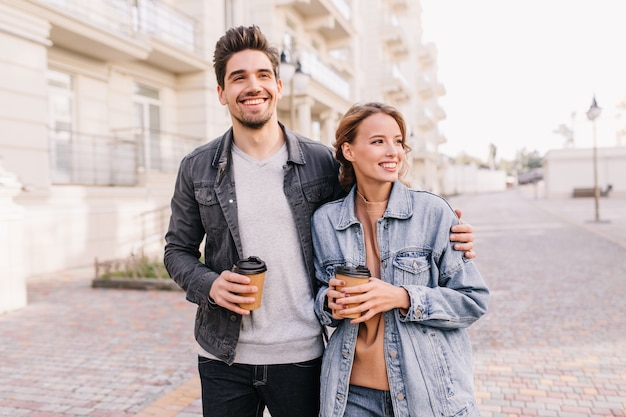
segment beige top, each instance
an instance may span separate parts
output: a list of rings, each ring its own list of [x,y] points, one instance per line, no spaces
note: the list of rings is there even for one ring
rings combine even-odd
[[[359,325],[355,354],[350,380],[350,384],[380,390],[389,391],[389,386],[384,355],[384,315],[379,313],[367,321]],[[357,193],[356,200],[356,215],[363,226],[366,249],[366,265],[369,269],[372,277],[380,278],[380,254],[376,237],[376,222],[383,214],[387,205],[387,201],[377,202],[368,202],[361,194]]]

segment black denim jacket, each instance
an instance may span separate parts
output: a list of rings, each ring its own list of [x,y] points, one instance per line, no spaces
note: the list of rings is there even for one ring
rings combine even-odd
[[[222,136],[192,151],[181,162],[171,204],[171,217],[166,239],[164,263],[172,279],[185,290],[187,300],[198,305],[195,324],[195,337],[202,348],[229,364],[233,363],[241,325],[241,316],[210,302],[208,296],[211,285],[223,270],[230,270],[235,262],[243,257],[237,215],[237,204],[233,174],[231,151],[233,138],[232,128]],[[300,240],[302,253],[310,279],[313,295],[318,291],[314,274],[313,255],[310,222],[313,212],[324,203],[338,198],[342,193],[338,180],[338,166],[329,147],[301,136],[280,125],[285,134],[288,152],[288,160],[285,166],[284,191],[294,217]],[[204,264],[200,262],[200,247],[204,238]]]

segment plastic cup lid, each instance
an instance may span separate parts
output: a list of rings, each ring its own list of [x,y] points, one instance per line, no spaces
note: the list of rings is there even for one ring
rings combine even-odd
[[[369,269],[365,266],[360,265],[356,267],[346,266],[340,266],[336,267],[335,272],[336,274],[340,274],[348,276],[361,277],[365,278],[371,276]]]
[[[245,274],[255,274],[267,271],[266,263],[258,257],[254,256],[249,257],[238,261],[234,268],[235,272]]]

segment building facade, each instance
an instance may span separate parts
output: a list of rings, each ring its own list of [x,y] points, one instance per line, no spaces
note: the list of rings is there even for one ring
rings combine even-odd
[[[583,188],[594,189],[594,178],[596,179],[598,188],[603,192],[607,192],[608,197],[626,197],[626,146],[618,147],[597,147],[595,158],[593,148],[583,148],[557,149],[548,151],[543,159],[544,186],[546,198],[569,198],[574,196],[574,190]]]
[[[0,130],[0,248],[0,312],[15,309],[26,304],[25,282],[33,277],[104,260],[143,254],[160,254],[169,213],[169,202],[179,160],[193,148],[223,133],[231,123],[226,109],[218,103],[212,57],[214,44],[229,26],[257,24],[282,53],[283,98],[279,104],[279,120],[296,130],[330,146],[339,118],[353,102],[376,100],[395,105],[403,112],[409,125],[411,178],[413,185],[438,192],[440,186],[437,147],[446,140],[440,135],[437,123],[446,117],[437,100],[446,92],[437,79],[435,46],[421,43],[421,12],[418,1],[401,0],[0,0]]]

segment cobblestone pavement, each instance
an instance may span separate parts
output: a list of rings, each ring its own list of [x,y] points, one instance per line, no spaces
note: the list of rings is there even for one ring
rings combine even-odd
[[[482,416],[552,416],[556,417],[626,416],[626,231],[626,199],[601,200],[600,219],[608,222],[590,222],[595,218],[593,199],[544,200],[524,189],[502,193],[460,197],[451,199],[453,206],[462,208],[466,217],[475,228],[478,257],[476,261],[492,293],[489,313],[472,327],[476,388]]]
[[[461,209],[476,231],[477,263],[493,293],[488,314],[471,328],[478,402],[484,417],[538,416],[575,417],[626,415],[626,199],[602,199],[600,203],[601,222],[594,222],[593,199],[544,200],[530,188],[497,193],[450,198],[452,205]],[[90,285],[91,269],[70,271],[29,283],[29,305],[24,309],[0,317],[0,416],[55,417],[82,416],[107,417],[188,417],[201,415],[193,330],[194,307],[181,292],[92,289]]]

